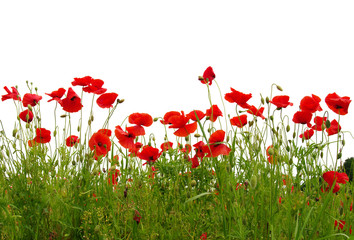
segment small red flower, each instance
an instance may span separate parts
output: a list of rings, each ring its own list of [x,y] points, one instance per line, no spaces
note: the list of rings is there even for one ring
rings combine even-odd
[[[196,156],[202,159],[206,153],[203,151],[203,147],[206,145],[203,141],[200,141],[195,144],[193,146],[196,152],[195,156]]]
[[[98,97],[98,99],[96,101],[99,107],[104,108],[109,108],[114,106],[112,105],[115,101],[118,96],[118,94],[116,93],[105,93]]]
[[[329,171],[324,173],[323,174],[323,178],[328,184],[326,191],[329,191],[332,187],[332,186],[335,182],[335,185],[333,189],[333,193],[334,193],[338,192],[340,188],[339,183],[344,184],[346,184],[349,180],[349,179],[346,173],[341,173],[334,171]]]
[[[111,142],[108,136],[107,135],[100,132],[95,132],[91,137],[89,141],[89,146],[92,151],[94,151],[94,157],[96,160],[101,156],[106,156],[106,155],[111,148]]]
[[[272,97],[274,98],[270,101],[269,102],[273,104],[279,108],[285,108],[290,105],[291,106],[293,106],[293,103],[289,102],[289,96],[283,95],[279,96]]]
[[[35,142],[38,143],[46,143],[50,142],[51,138],[50,133],[51,133],[50,131],[45,129],[46,128],[37,128],[36,131],[36,135],[34,139]]]
[[[78,86],[76,85],[83,86],[87,86],[92,83],[93,78],[89,76],[86,76],[82,78],[74,78],[74,81],[72,83],[73,86]]]
[[[190,119],[194,121],[197,121],[197,117],[199,117],[198,118],[200,122],[205,116],[205,115],[202,111],[198,110],[194,110],[192,111],[188,114],[186,116]],[[196,118],[196,114],[197,116]]]
[[[336,219],[335,221],[335,227],[339,226],[338,227],[338,229],[344,230],[343,229],[346,222],[344,220],[340,220],[338,225],[338,221]]]
[[[79,139],[78,136],[72,135],[70,136],[66,139],[66,146],[71,147],[72,147],[77,143],[79,143]]]
[[[209,144],[204,146],[203,147],[203,152],[207,153],[207,156],[205,157],[216,157],[220,155],[228,155],[231,150],[227,145],[222,143],[224,141],[225,135],[225,131],[221,130],[217,130],[212,134],[211,135],[209,139]]]
[[[262,118],[264,121],[265,117],[263,115],[264,107],[262,107],[259,109],[258,109],[254,106],[253,105],[249,107],[247,111],[249,113]]]
[[[5,86],[4,88],[7,93],[8,94],[2,95],[2,101],[8,100],[9,99],[17,100],[21,101],[20,95],[15,87],[11,87],[12,91],[12,92]]]
[[[326,130],[328,134],[328,136],[334,135],[338,133],[339,133],[339,132],[341,129],[341,127],[337,121],[337,119],[336,121],[335,119],[331,121],[330,128],[327,128]]]
[[[137,224],[139,224],[141,219],[141,217],[140,213],[136,210],[135,209],[135,213],[133,218],[134,222],[135,220]]]
[[[322,109],[319,103],[320,103],[321,99],[317,96],[313,94],[311,95],[313,96],[305,96],[300,102],[300,109],[303,111],[308,111],[312,113],[316,112],[317,111],[322,111]]]
[[[303,124],[307,124],[310,125],[310,122],[312,118],[312,113],[309,111],[297,111],[294,115],[292,121],[295,123]]]
[[[203,76],[203,77],[204,78],[200,79],[201,83],[206,84],[207,82],[210,86],[212,84],[212,80],[215,78],[215,74],[211,66],[210,66],[204,71]]]
[[[62,106],[64,111],[72,113],[80,111],[83,106],[81,103],[81,99],[79,97],[74,91],[71,87],[68,90],[66,98],[62,99],[61,106]]]
[[[134,141],[136,137],[136,136],[132,131],[131,132],[132,128],[126,128],[127,130],[127,132],[123,131],[121,127],[120,126],[116,126],[115,129],[115,135],[117,138],[120,145],[127,149],[134,149]],[[129,131],[130,129],[130,133]]]
[[[224,99],[231,103],[235,103],[239,105],[243,108],[245,108],[247,109],[251,107],[247,102],[252,96],[252,94],[245,94],[236,90],[232,88],[231,89],[231,93],[226,93]]]
[[[217,105],[212,105],[212,107],[211,108],[206,110],[206,116],[209,117],[210,121],[215,122],[219,116],[223,116],[222,112],[221,111],[218,107]]]
[[[31,112],[28,108],[27,110],[25,110],[19,114],[20,119],[25,122],[29,123],[33,120],[34,114],[33,116],[32,110]]]
[[[163,152],[168,151],[170,149],[174,149],[172,148],[173,144],[172,142],[165,142],[161,144],[160,148],[161,148]]]
[[[53,99],[48,100],[48,102],[50,102],[54,100],[58,102],[60,105],[62,102],[62,100],[61,99],[64,94],[65,94],[66,90],[64,88],[60,88],[56,91],[51,92],[53,93],[47,93],[45,94],[49,96]]]
[[[313,129],[317,131],[322,131],[325,129],[323,128],[322,130],[322,126],[325,126],[325,123],[327,119],[327,117],[322,117],[316,116],[314,119],[314,123],[316,123],[312,126],[312,130]]]
[[[243,114],[239,116],[236,116],[230,119],[230,121],[231,125],[236,126],[240,128],[241,128],[247,124],[247,115],[245,114]]]
[[[42,98],[43,97],[35,94],[26,93],[23,98],[22,102],[24,107],[27,107],[29,105],[33,106],[33,107],[37,105],[37,104]]]
[[[306,139],[307,140],[311,138],[314,134],[314,130],[312,128],[308,130],[306,130],[302,135],[301,133],[299,137],[302,138]]]
[[[89,85],[85,87],[83,87],[83,91],[88,93],[92,93],[100,95],[101,94],[106,92],[108,90],[102,87],[104,83],[104,81],[100,79],[92,79]]]
[[[149,114],[145,113],[134,113],[129,115],[129,120],[128,118],[129,123],[134,124],[141,126],[145,126],[148,127],[152,125],[153,121],[152,117]]]
[[[348,108],[351,101],[349,97],[345,96],[346,97],[341,97],[335,93],[331,93],[333,94],[328,94],[326,98],[325,97],[325,101],[328,107],[334,112],[340,115],[346,115],[348,112]]]
[[[138,155],[139,158],[147,161],[144,165],[147,163],[151,163],[150,164],[154,162],[160,157],[161,153],[158,149],[148,145],[145,145],[142,150]]]
[[[207,240],[207,232],[204,232],[200,237],[201,240]]]

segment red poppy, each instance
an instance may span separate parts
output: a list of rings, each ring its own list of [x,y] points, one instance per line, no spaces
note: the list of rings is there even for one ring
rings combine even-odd
[[[279,108],[285,108],[290,105],[291,106],[293,106],[293,103],[289,102],[289,96],[283,95],[279,96],[272,97],[274,98],[270,101],[269,102],[273,104]]]
[[[197,156],[195,155],[194,157],[189,159],[189,160],[192,164],[191,168],[193,168],[193,169],[198,167],[200,164]]]
[[[221,111],[218,107],[217,105],[212,105],[212,107],[211,108],[206,110],[206,116],[209,117],[210,121],[215,122],[219,116],[223,116],[222,112]]]
[[[133,148],[130,148],[128,149],[130,153],[130,156],[136,156],[138,155],[138,151],[142,148],[143,144],[140,142],[136,142],[135,144],[134,142]]]
[[[247,94],[245,94],[236,90],[232,88],[229,89],[231,89],[231,93],[226,93],[224,99],[231,103],[235,103],[239,105],[243,108],[245,108],[247,109],[251,107],[247,102],[252,96],[252,94],[251,93]]]
[[[144,165],[147,163],[151,164],[152,163],[154,162],[160,157],[161,153],[158,149],[148,145],[145,145],[142,150],[138,155],[139,158],[147,161]]]
[[[265,117],[263,115],[264,107],[262,107],[258,109],[253,105],[249,107],[247,111],[249,113],[262,118],[264,121]]]
[[[22,121],[30,123],[33,119],[34,115],[33,116],[32,110],[31,112],[28,108],[27,110],[25,110],[19,114],[19,116]]]
[[[51,133],[50,131],[45,129],[46,128],[37,128],[36,131],[36,135],[34,139],[35,142],[40,143],[46,143],[50,142],[51,138],[50,133]]]
[[[333,94],[328,94],[326,98],[325,97],[325,101],[328,107],[334,112],[340,115],[346,115],[348,112],[348,108],[351,101],[349,97],[345,96],[346,97],[341,97],[335,93],[331,93]]]
[[[322,129],[322,126],[325,126],[325,123],[327,119],[327,117],[322,117],[316,116],[314,119],[314,123],[316,123],[312,126],[312,130],[313,129],[317,131],[321,131],[325,129]]]
[[[99,107],[104,108],[109,108],[114,106],[112,105],[115,101],[118,96],[118,94],[116,93],[105,93],[98,97],[98,99],[96,101]]]
[[[195,144],[193,146],[196,152],[195,156],[196,156],[202,159],[204,157],[205,153],[203,150],[203,148],[206,144],[202,141],[200,141]]]
[[[64,111],[72,113],[80,111],[83,106],[81,103],[81,99],[79,97],[74,91],[71,87],[69,87],[66,98],[62,99],[62,101],[61,106],[62,106]]]
[[[236,116],[230,119],[230,121],[231,125],[236,126],[240,128],[241,128],[247,124],[247,115],[245,114],[243,114],[239,116]]]
[[[148,127],[152,125],[153,121],[152,117],[149,114],[145,113],[134,113],[129,115],[129,120],[128,118],[129,123],[134,124],[141,126],[145,126]]]
[[[70,136],[66,139],[66,146],[71,147],[72,147],[77,143],[79,143],[79,139],[78,136],[72,135]]]
[[[173,134],[179,137],[185,137],[189,135],[194,132],[197,128],[197,122],[194,122],[190,124],[187,124],[189,120],[189,118],[185,116],[184,112],[182,110],[181,113],[173,111],[172,111],[165,114],[164,118],[161,122],[164,124],[170,124],[169,128],[177,128],[177,130]]]
[[[141,219],[141,217],[140,213],[136,210],[135,209],[135,213],[133,218],[134,222],[135,220],[137,224],[139,224]]]
[[[74,81],[72,83],[73,86],[78,86],[76,85],[83,86],[87,86],[92,83],[93,78],[89,76],[86,76],[82,78],[74,78]]]
[[[204,232],[200,237],[201,240],[206,240],[207,238],[207,232]]]
[[[207,153],[207,156],[205,157],[216,157],[220,155],[228,155],[231,150],[227,145],[222,143],[224,141],[225,135],[225,131],[221,130],[217,130],[210,136],[208,145],[203,146],[203,152]]]
[[[49,96],[53,98],[47,101],[50,102],[54,100],[58,102],[60,105],[62,101],[61,99],[64,94],[65,94],[66,90],[64,88],[60,88],[56,91],[51,92],[53,93],[47,93],[45,94]]]
[[[168,151],[170,149],[174,149],[172,148],[173,144],[172,142],[165,142],[161,144],[160,148],[161,148],[163,152]]]
[[[297,111],[294,115],[292,121],[295,123],[303,124],[307,124],[310,125],[310,122],[312,118],[312,113],[309,111]]]
[[[270,145],[266,150],[267,158],[268,162],[272,164],[275,163],[276,165],[277,161],[277,160],[275,152],[275,147],[274,149],[273,145]]]
[[[205,116],[205,115],[202,111],[198,110],[194,110],[192,111],[188,114],[186,116],[190,119],[194,121],[197,121],[197,117],[199,117],[198,118],[200,122]],[[197,116],[196,118],[196,114]]]
[[[123,131],[121,127],[119,125],[115,127],[115,135],[117,138],[120,145],[127,149],[134,149],[134,141],[136,137],[136,136],[133,132],[129,132],[128,130],[132,131],[131,127],[130,129],[126,128],[127,130],[127,132]]]
[[[326,129],[326,130],[328,134],[328,136],[334,135],[338,133],[341,129],[341,127],[337,121],[337,119],[336,121],[335,119],[331,121],[330,126],[330,127]]]
[[[92,151],[94,151],[94,157],[96,160],[101,156],[106,156],[106,155],[111,148],[111,142],[108,136],[107,135],[100,132],[95,132],[91,137],[89,141],[89,146]]]
[[[203,76],[203,77],[198,79],[204,84],[208,83],[210,85],[212,84],[212,80],[215,78],[215,74],[211,66],[210,66],[204,71]]]
[[[317,96],[313,94],[311,95],[313,96],[305,96],[300,102],[300,109],[303,111],[308,111],[312,113],[316,112],[317,111],[322,111],[322,109],[319,103],[320,103],[321,99]]]
[[[112,132],[110,129],[101,129],[97,131],[97,132],[107,135],[109,138],[111,136]]]
[[[33,138],[32,140],[28,140],[28,146],[31,147],[38,145],[38,144]]]
[[[118,181],[117,180],[120,175],[121,175],[120,170],[116,169],[112,170],[110,169],[108,172],[108,184],[117,185],[118,183]],[[111,181],[112,179],[112,183]]]
[[[335,186],[333,188],[333,193],[334,193],[338,192],[340,188],[339,183],[344,184],[346,184],[349,180],[349,179],[346,173],[341,173],[334,171],[329,171],[324,173],[323,174],[323,178],[328,184],[326,191],[329,191],[332,187],[332,186],[335,182]]]
[[[314,134],[314,130],[312,128],[308,130],[306,130],[302,135],[301,133],[299,137],[302,138],[306,139],[307,140],[311,138]]]
[[[89,85],[85,87],[83,87],[83,91],[87,92],[88,93],[92,93],[100,95],[101,94],[106,92],[108,90],[102,87],[104,83],[104,81],[100,79],[92,79]]]
[[[8,94],[2,95],[2,101],[4,101],[8,99],[18,100],[21,101],[20,95],[15,87],[11,87],[12,91],[12,92],[5,86],[4,88],[7,93]]]
[[[33,106],[33,107],[37,105],[37,104],[42,98],[43,97],[35,94],[26,93],[23,98],[22,102],[24,107],[27,107],[29,105]]]
[[[179,151],[184,153],[189,154],[191,150],[191,145],[189,144],[185,144],[185,147],[183,147],[183,144],[181,148],[180,146],[182,145],[179,143],[178,142],[179,148],[178,147]]]

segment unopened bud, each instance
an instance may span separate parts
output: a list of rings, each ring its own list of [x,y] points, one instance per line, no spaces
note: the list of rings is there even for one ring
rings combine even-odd
[[[54,129],[53,136],[55,137],[57,135],[57,131],[55,130]]]
[[[12,136],[15,137],[18,131],[17,129],[13,129]]]
[[[340,159],[342,157],[342,153],[340,151],[337,155],[337,159]]]
[[[268,149],[268,153],[271,157],[274,153],[274,149],[272,147]]]
[[[326,124],[325,122],[326,128],[330,128],[331,124],[332,123],[328,120],[326,120]]]
[[[270,101],[268,95],[266,98],[266,102],[268,105],[269,101]]]
[[[278,85],[276,85],[276,86],[279,91],[283,91],[282,87]]]
[[[42,121],[41,120],[41,119],[38,115],[37,118],[38,122]]]
[[[322,123],[321,127],[322,131],[325,130],[326,126],[325,123]]]
[[[80,126],[78,126],[77,129],[78,132],[80,132]]]
[[[198,138],[202,136],[201,135],[197,133],[193,135],[195,136],[194,137]]]
[[[250,128],[254,123],[254,121],[249,121],[248,123]]]
[[[263,106],[265,103],[265,101],[263,97],[261,97],[261,102]]]
[[[296,136],[296,132],[293,133],[293,137],[295,140]]]
[[[122,103],[126,100],[124,99],[118,99],[118,101],[117,99],[118,103]]]
[[[185,138],[185,142],[186,140],[188,143],[189,139],[189,136],[186,136]]]
[[[269,117],[271,121],[274,121],[274,118],[272,114],[270,117]]]
[[[159,118],[157,117],[153,119],[154,122],[158,121]]]
[[[66,116],[68,115],[64,114],[59,116],[62,118],[68,117]]]
[[[230,138],[229,135],[227,135],[226,140],[226,142],[229,142]]]
[[[32,107],[33,106],[29,105],[27,106],[28,110],[32,111]]]
[[[92,114],[90,117],[91,122],[94,121],[94,116]]]
[[[288,146],[290,145],[286,146],[286,150],[289,152],[290,152],[290,146]]]
[[[345,146],[345,140],[343,138],[342,142],[342,146]]]
[[[286,130],[288,133],[290,130],[290,125],[287,125]]]

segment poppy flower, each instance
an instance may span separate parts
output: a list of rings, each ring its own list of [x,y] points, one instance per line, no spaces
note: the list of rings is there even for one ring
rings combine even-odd
[[[50,142],[51,138],[50,133],[52,133],[48,130],[44,128],[37,128],[36,131],[36,135],[34,139],[35,142],[38,143],[46,143]]]
[[[69,87],[66,98],[62,99],[61,106],[62,106],[64,111],[72,113],[80,111],[83,106],[81,103],[81,99],[79,97],[74,91],[71,87]]]
[[[274,145],[269,145],[271,146],[268,146],[266,150],[267,158],[268,162],[272,164],[275,163],[276,165],[277,161],[277,160],[274,147],[272,146]]]
[[[92,79],[90,83],[90,84],[85,87],[83,87],[83,90],[84,92],[97,94],[99,95],[106,92],[108,90],[102,87],[104,83],[104,81],[100,79]]]
[[[314,130],[312,128],[308,130],[306,130],[302,135],[301,133],[299,137],[302,138],[306,139],[307,140],[311,138],[314,134]]]
[[[264,121],[265,117],[263,115],[264,107],[262,107],[258,109],[253,105],[249,107],[247,111],[249,113],[262,118]]]
[[[312,113],[309,111],[305,111],[301,110],[303,111],[297,111],[294,115],[292,120],[294,123],[305,124],[310,125],[310,122],[312,118]]]
[[[204,71],[202,79],[200,76],[199,80],[204,84],[208,83],[210,85],[212,84],[212,80],[215,78],[215,74],[211,66],[210,66]]]
[[[32,140],[28,140],[28,145],[29,147],[33,147],[37,145],[39,145],[33,138]]]
[[[72,135],[70,136],[66,139],[66,146],[71,147],[72,147],[77,143],[79,143],[79,139],[78,136]]]
[[[273,97],[273,99],[269,101],[269,102],[273,104],[279,108],[285,108],[290,105],[291,106],[293,106],[293,103],[289,102],[289,96],[283,95],[279,96],[277,96]]]
[[[172,142],[165,142],[161,144],[160,148],[161,148],[163,152],[168,151],[170,149],[174,149],[172,148],[173,144]]]
[[[106,155],[111,148],[111,142],[108,136],[107,135],[100,132],[95,132],[91,137],[89,141],[89,146],[92,151],[94,151],[94,157],[96,160],[101,156],[106,156]]]
[[[333,193],[334,193],[338,192],[340,188],[339,183],[344,184],[346,184],[349,180],[349,179],[346,173],[341,173],[334,171],[330,171],[323,173],[323,179],[327,182],[328,186],[327,185],[326,191],[329,191],[332,187],[335,182],[335,186],[333,188]]]
[[[130,114],[128,119],[129,123],[134,124],[141,126],[145,126],[148,127],[152,125],[153,121],[152,117],[149,114],[145,113],[132,113],[134,114]]]
[[[221,111],[218,107],[217,105],[212,105],[212,107],[211,108],[206,110],[206,116],[209,117],[210,121],[215,122],[219,116],[223,116],[222,112]]]
[[[170,111],[166,113],[165,114],[162,120],[160,120],[161,123],[165,125],[169,124],[170,125],[172,124],[169,120],[172,116],[177,115],[178,115],[179,117],[180,113],[176,111]]]
[[[46,93],[46,95],[51,96],[49,97],[53,98],[47,101],[50,102],[54,100],[58,102],[60,105],[62,101],[61,99],[64,94],[67,91],[63,88],[60,88],[56,91],[54,91],[50,93]]]
[[[202,141],[200,141],[198,142],[192,146],[196,148],[193,149],[196,151],[195,157],[196,156],[202,159],[206,153],[203,150],[203,148],[206,144]]]
[[[325,129],[322,129],[322,126],[325,126],[325,122],[327,121],[327,117],[322,117],[316,116],[314,119],[314,123],[316,123],[312,126],[312,130],[313,129],[317,131],[321,131]]]
[[[20,95],[15,87],[11,87],[12,91],[12,92],[5,86],[4,88],[7,93],[8,94],[2,95],[2,101],[8,100],[9,99],[17,100],[21,101]]]
[[[133,218],[134,222],[135,220],[137,224],[139,224],[141,219],[141,217],[140,213],[136,210],[135,209],[135,213]]]
[[[247,115],[245,114],[243,114],[239,116],[236,116],[230,119],[230,121],[231,125],[236,126],[240,128],[241,128],[247,124]]]
[[[160,157],[161,153],[158,149],[148,145],[147,145],[143,147],[141,152],[138,155],[139,158],[143,160],[144,160],[148,161],[142,165],[145,165],[146,163],[150,163],[150,164],[154,162]]]
[[[92,82],[93,78],[89,76],[86,76],[82,78],[74,78],[74,81],[72,83],[73,86],[84,86],[84,87],[89,85]]]
[[[100,95],[96,101],[99,107],[104,108],[109,108],[114,106],[112,105],[115,101],[118,96],[118,94],[116,93],[105,93],[101,95]]]
[[[189,120],[189,118],[185,116],[184,112],[182,110],[181,113],[173,111],[172,111],[165,114],[164,118],[161,122],[164,124],[170,124],[169,128],[177,128],[177,130],[173,134],[179,137],[185,137],[189,135],[194,132],[197,128],[197,122],[194,122],[190,124],[187,124]]]
[[[225,131],[221,130],[217,130],[212,134],[211,135],[209,139],[209,143],[207,145],[203,146],[203,152],[207,153],[206,157],[216,157],[220,155],[228,155],[231,150],[227,145],[222,143],[224,141],[225,135]]]
[[[349,97],[345,96],[346,97],[341,97],[335,93],[331,93],[333,94],[328,94],[326,98],[325,97],[325,101],[328,107],[334,112],[340,115],[346,115],[348,112],[348,108],[351,101]]]
[[[204,232],[200,237],[201,240],[207,240],[207,232]]]
[[[198,167],[200,164],[197,156],[195,155],[194,157],[189,159],[189,160],[192,164],[191,168],[193,169]]]
[[[330,127],[326,129],[326,131],[328,134],[328,136],[334,135],[338,133],[341,129],[341,127],[337,121],[337,119],[336,121],[335,119],[331,121],[330,126]]]
[[[311,95],[313,96],[305,96],[300,102],[300,109],[303,111],[308,111],[312,113],[316,112],[317,111],[322,111],[322,109],[319,103],[320,103],[321,99],[317,96],[313,94]]]
[[[111,136],[112,132],[110,129],[101,129],[97,131],[97,132],[107,135],[109,138]]]
[[[127,132],[123,131],[123,130],[120,126],[116,126],[115,129],[115,136],[117,137],[118,141],[122,147],[126,148],[127,149],[133,149],[134,147],[134,141],[136,137],[136,135],[131,131],[134,129],[130,128],[126,128],[127,130]]]
[[[202,111],[198,110],[194,110],[192,111],[188,114],[186,116],[190,119],[194,121],[197,121],[197,117],[199,117],[198,118],[200,122],[205,116],[205,115]],[[197,116],[196,118],[196,114]]]
[[[142,148],[143,144],[140,142],[135,142],[132,148],[129,148],[128,151],[130,152],[129,156],[136,156],[138,155],[138,151]]]
[[[19,114],[20,119],[25,122],[29,123],[33,120],[34,114],[33,116],[32,110],[31,112],[28,108],[27,110],[25,110]]]
[[[38,102],[42,99],[42,98],[43,97],[35,94],[26,93],[23,97],[23,98],[22,102],[24,107],[28,107],[26,106],[31,105],[32,107],[36,106]]]
[[[120,170],[116,169],[112,170],[110,169],[108,172],[108,184],[117,185],[118,183],[118,181],[117,180],[120,175],[121,175]]]
[[[247,109],[251,107],[247,102],[252,96],[252,94],[251,93],[247,94],[245,94],[236,90],[232,88],[229,89],[231,89],[231,93],[226,93],[224,97],[225,99],[226,100],[231,103],[235,103],[242,107]]]

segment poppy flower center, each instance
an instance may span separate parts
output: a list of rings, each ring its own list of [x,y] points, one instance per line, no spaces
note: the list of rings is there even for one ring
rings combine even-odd
[[[72,101],[73,101],[77,98],[76,97],[76,96],[73,97],[69,99]]]
[[[99,141],[98,146],[100,146],[101,148],[102,144],[101,141],[100,143]]]
[[[155,159],[153,158],[155,157],[151,156],[150,155],[149,160],[153,161]]]

